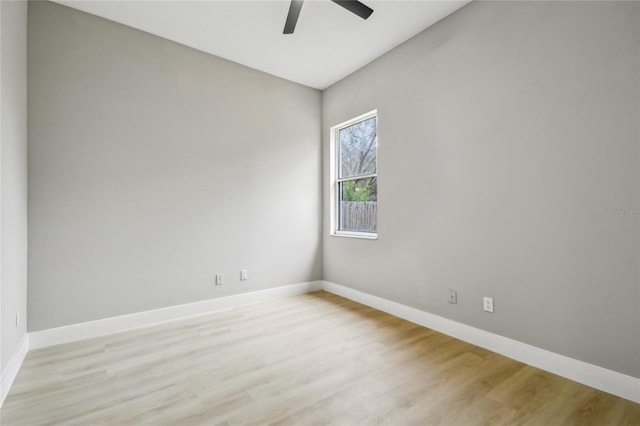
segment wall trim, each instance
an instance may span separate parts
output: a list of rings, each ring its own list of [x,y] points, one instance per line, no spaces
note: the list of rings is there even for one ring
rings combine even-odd
[[[640,379],[565,356],[458,322],[354,289],[328,281],[323,281],[322,287],[326,291],[377,309],[475,345],[566,378],[629,400],[640,403]]]
[[[1,407],[13,383],[22,364],[29,349],[29,334],[25,333],[16,350],[12,356],[0,378],[0,407]]]
[[[29,332],[29,349],[35,349],[97,337],[154,325],[161,323],[209,313],[220,310],[276,298],[298,295],[322,289],[322,281],[314,281],[261,290],[185,304],[119,316],[54,328]]]
[[[104,319],[44,330],[31,332],[25,335],[0,378],[1,397],[0,407],[4,401],[29,350],[82,340],[158,324],[276,298],[293,296],[324,289],[329,292],[377,309],[519,361],[586,385],[635,402],[640,403],[640,379],[594,365],[483,330],[332,282],[326,281],[313,281],[251,292]]]

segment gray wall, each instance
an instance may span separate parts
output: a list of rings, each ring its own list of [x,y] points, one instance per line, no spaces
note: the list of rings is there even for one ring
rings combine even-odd
[[[324,92],[322,121],[324,165],[328,164],[328,127],[378,107],[380,122],[379,240],[371,241],[328,236],[328,209],[324,208],[324,232],[320,235],[320,93],[110,22],[50,3],[33,2],[29,11],[30,227],[29,330],[36,330],[274,286],[323,278],[640,378],[640,233],[638,217],[607,217],[605,209],[640,209],[639,125],[640,109],[640,12],[638,3],[474,2]],[[481,300],[484,295],[495,297],[495,314],[482,313]],[[460,292],[457,306],[445,303],[449,286]],[[215,288],[212,275],[224,271],[227,283]],[[249,268],[250,281],[238,282],[239,269]],[[324,185],[324,204],[328,207],[328,187]]]
[[[640,377],[639,218],[635,217],[605,217],[605,209],[639,209],[640,4],[632,2],[474,2],[323,92],[324,163],[328,165],[329,127],[377,107],[379,114],[379,239],[372,241],[329,236],[329,211],[325,207],[323,257],[325,279],[620,372]],[[482,312],[482,296],[494,297],[495,314]],[[458,289],[459,304],[447,304],[447,288]],[[325,184],[324,203],[328,206],[328,188]]]
[[[0,4],[1,75],[0,84],[0,150],[1,190],[0,194],[1,276],[0,297],[1,303],[0,360],[2,373],[26,332],[27,266],[27,54],[27,2],[3,1]],[[16,327],[16,314],[20,316]]]
[[[29,251],[29,330],[37,330],[311,280],[321,279],[321,93],[76,10],[46,2],[32,2],[29,7]],[[225,285],[214,287],[215,272],[225,273]],[[249,269],[249,281],[239,282],[240,268]]]

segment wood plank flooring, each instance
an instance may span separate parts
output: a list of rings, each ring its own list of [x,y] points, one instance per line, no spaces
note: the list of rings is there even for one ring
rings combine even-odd
[[[265,302],[86,341],[37,350],[28,354],[1,412],[1,425],[243,425],[247,424],[304,425],[640,425],[640,406],[504,357],[340,297],[322,292]]]

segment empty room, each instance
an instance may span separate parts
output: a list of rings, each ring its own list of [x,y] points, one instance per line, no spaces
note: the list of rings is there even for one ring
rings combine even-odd
[[[640,1],[169,0],[0,0],[0,424],[7,426],[58,425],[631,425],[640,426]]]

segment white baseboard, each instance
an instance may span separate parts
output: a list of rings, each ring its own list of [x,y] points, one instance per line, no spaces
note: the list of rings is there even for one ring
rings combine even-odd
[[[13,383],[29,349],[29,335],[25,334],[2,374],[0,378],[0,407],[1,407]]]
[[[29,349],[36,349],[120,332],[184,318],[208,313],[218,310],[230,308],[251,303],[282,297],[293,296],[319,290],[323,287],[321,281],[314,281],[273,288],[191,303],[98,320],[38,331],[29,333]]]
[[[437,331],[519,361],[586,385],[635,402],[640,402],[640,379],[571,358],[461,323],[366,293],[324,280],[323,285],[324,290],[352,300]]]
[[[640,403],[640,379],[571,358],[461,323],[328,281],[314,281],[258,291],[127,315],[28,333],[23,339],[0,379],[1,394],[0,407],[7,395],[28,350],[81,340],[148,326],[265,300],[302,294],[322,289],[473,344],[522,362],[603,391]]]

